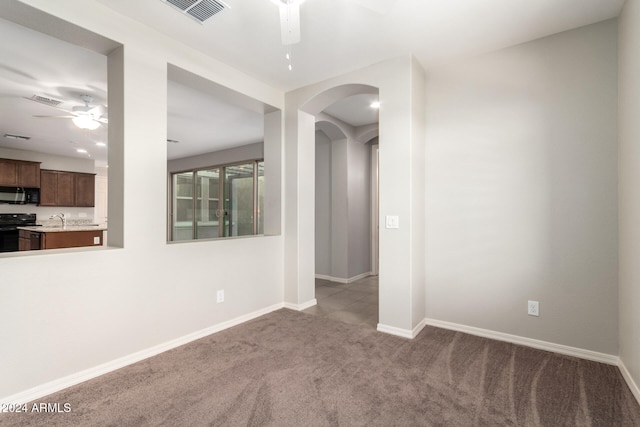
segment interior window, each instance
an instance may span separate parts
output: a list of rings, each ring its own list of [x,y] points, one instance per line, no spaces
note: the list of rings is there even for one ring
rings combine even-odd
[[[171,240],[178,241],[263,234],[264,223],[263,216],[264,161],[260,160],[212,167],[172,174],[172,207],[173,219]]]
[[[255,235],[279,235],[281,226],[281,165],[282,114],[279,109],[168,63],[167,68],[167,241],[184,241]],[[269,165],[265,170],[265,160]]]

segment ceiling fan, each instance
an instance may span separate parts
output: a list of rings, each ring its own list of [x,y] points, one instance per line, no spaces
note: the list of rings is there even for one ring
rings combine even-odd
[[[281,30],[282,44],[286,46],[300,42],[300,5],[306,0],[270,0],[279,7]]]
[[[291,46],[301,42],[300,29],[300,6],[307,0],[272,0],[270,1],[279,7],[281,34],[282,45],[287,49],[285,56],[288,62],[288,67],[291,72],[292,70]],[[398,0],[352,0],[354,3],[380,15],[384,15],[388,14]]]
[[[92,106],[90,105],[95,99],[89,95],[83,95],[79,98],[84,102],[84,105],[75,106],[68,110],[59,107],[55,104],[46,101],[53,101],[46,98],[42,101],[38,97],[26,98],[28,99],[48,105],[72,115],[59,116],[41,115],[35,115],[32,117],[43,118],[70,118],[76,126],[82,129],[93,130],[97,129],[102,124],[108,124],[107,113],[107,108],[102,105]]]

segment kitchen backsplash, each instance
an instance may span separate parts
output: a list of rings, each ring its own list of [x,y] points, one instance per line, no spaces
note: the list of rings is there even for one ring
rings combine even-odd
[[[65,216],[67,226],[71,226],[84,225],[95,224],[92,218],[69,218]],[[41,225],[46,227],[51,226],[57,226],[61,225],[61,219],[57,217],[52,219],[48,217],[42,219],[38,214],[36,222]]]
[[[36,213],[36,220],[38,224],[46,225],[60,223],[60,219],[51,220],[50,217],[64,212],[68,225],[74,224],[79,225],[96,223],[94,216],[94,208],[64,207],[46,207],[31,205],[18,205],[0,204],[0,213]]]

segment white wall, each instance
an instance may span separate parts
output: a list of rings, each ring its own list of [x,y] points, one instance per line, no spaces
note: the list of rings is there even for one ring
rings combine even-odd
[[[315,170],[315,274],[338,282],[348,282],[371,271],[371,147],[357,142],[350,137],[332,140],[323,132],[316,131]]]
[[[617,27],[614,19],[439,68],[428,72],[427,95],[426,201],[427,210],[426,303],[427,317],[614,355],[618,353],[617,327],[618,323],[617,116]],[[540,317],[527,316],[527,299],[540,301]]]
[[[332,201],[331,224],[331,262],[332,272],[331,276],[344,279],[348,279],[349,259],[349,208],[348,169],[349,163],[347,150],[348,140],[345,138],[331,141],[331,197]]]
[[[74,172],[91,173],[96,173],[95,160],[79,158],[53,155],[39,152],[23,150],[17,150],[5,148],[0,148],[0,158],[4,158],[29,161],[41,162],[41,169],[57,170]]]
[[[332,276],[331,259],[331,213],[332,209],[331,198],[331,141],[324,132],[316,131],[315,169],[315,269],[316,275],[328,276]]]
[[[199,155],[176,159],[168,161],[167,168],[169,174],[177,172],[185,171],[207,167],[251,160],[263,159],[264,153],[264,144],[260,141],[259,143],[249,144],[218,151],[206,153]]]
[[[348,255],[349,262],[347,278],[351,279],[371,272],[371,150],[370,146],[349,139],[347,143],[348,203],[348,240],[349,244]]]
[[[638,261],[640,254],[640,196],[638,189],[640,178],[640,11],[640,0],[627,0],[619,19],[619,192],[620,203],[619,208],[620,231],[619,262],[619,303],[620,307],[619,322],[620,358],[635,385],[634,391],[640,401],[640,312],[637,305],[640,300],[640,265]]]
[[[31,390],[51,390],[84,370],[90,373],[107,363],[127,361],[136,353],[255,312],[279,306],[283,300],[283,239],[280,235],[167,245],[166,240],[167,159],[166,154],[166,102],[167,62],[282,109],[284,94],[216,61],[113,12],[96,1],[71,1],[25,0],[29,4],[126,46],[110,58],[109,99],[110,115],[109,166],[109,222],[111,242],[113,227],[123,247],[85,251],[64,250],[17,256],[0,256],[0,324],[12,326],[0,329],[0,400]],[[280,141],[265,145],[265,162],[273,159],[266,191],[279,194],[269,202],[280,205]],[[64,30],[68,24],[41,16],[29,17],[33,11],[15,9],[16,1],[4,1],[0,6],[0,17],[11,18],[12,11],[26,12],[27,22],[50,31]],[[279,136],[281,117],[274,111],[267,120]],[[225,289],[225,303],[216,305],[216,292]]]

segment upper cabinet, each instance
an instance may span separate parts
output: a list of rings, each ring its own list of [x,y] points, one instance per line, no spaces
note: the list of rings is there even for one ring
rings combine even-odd
[[[40,206],[88,207],[95,207],[95,175],[93,174],[62,171],[46,170],[41,170],[41,179],[40,202]]]
[[[95,207],[95,174],[81,173],[74,173],[75,185],[75,206],[82,207]]]
[[[0,159],[0,186],[13,186],[31,188],[40,188],[40,163],[8,159]]]

